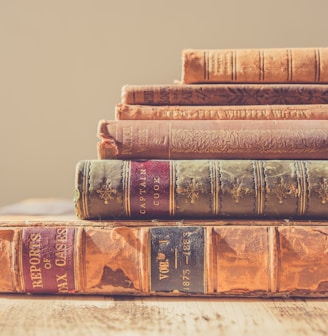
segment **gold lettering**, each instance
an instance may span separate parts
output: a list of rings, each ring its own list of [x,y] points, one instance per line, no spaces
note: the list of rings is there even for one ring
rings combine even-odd
[[[147,180],[147,170],[144,168],[140,168],[139,173],[139,214],[141,215],[145,215],[146,213],[146,199],[145,194],[146,196]]]
[[[42,279],[42,275],[41,272],[34,272],[32,273],[31,274],[31,278],[32,282],[35,280],[40,280]]]
[[[122,137],[122,141],[123,145],[122,150],[122,154],[132,154],[132,143],[133,145],[132,136],[132,127],[125,127],[124,129],[123,127]]]
[[[66,252],[64,251],[59,252],[55,253],[56,256],[55,263],[56,266],[61,267],[66,265]]]
[[[29,248],[29,274],[33,288],[43,288],[43,285],[41,269],[41,268],[37,266],[41,263],[41,254],[40,250],[41,246],[41,234],[39,233],[31,233],[30,237]]]
[[[159,269],[161,273],[169,273],[169,262],[167,258],[165,261],[160,261],[159,264]]]
[[[32,284],[33,288],[43,288],[43,283],[41,278],[40,280],[36,280],[32,281]]]
[[[58,251],[64,251],[66,248],[66,244],[61,243],[57,243],[56,245],[55,243],[55,249]]]
[[[68,231],[67,228],[62,228],[64,229],[59,228],[58,230],[57,228],[56,235],[56,241],[59,242],[67,242],[67,235]]]
[[[29,259],[30,266],[31,265],[36,265],[40,264],[40,258],[36,257],[33,257]]]
[[[148,130],[146,129],[142,129],[138,130],[138,151],[140,152],[147,151],[148,149]]]
[[[42,278],[41,268],[34,266],[36,265],[31,265],[30,268],[30,278],[32,283],[32,287],[35,288],[41,288],[43,287]]]
[[[59,293],[67,293],[68,291],[68,286],[67,273],[66,273],[62,275],[56,275],[57,288]]]
[[[163,260],[165,261],[159,261],[159,279],[161,280],[165,279],[169,277],[169,263],[168,259]]]
[[[67,245],[67,236],[68,232],[67,228],[58,228],[56,232],[56,240],[55,247],[56,251],[55,256],[55,265],[58,267],[62,267],[66,265],[67,253],[66,255]]]
[[[29,257],[40,257],[40,252],[39,247],[40,249],[40,244],[30,244],[29,247],[30,248],[29,253]]]
[[[35,241],[36,241],[40,242],[41,238],[41,234],[39,233],[31,233],[30,238],[30,240],[34,242]]]
[[[57,282],[62,281],[67,281],[67,273],[64,273],[66,274],[60,275],[56,274],[56,280]]]
[[[160,189],[160,177],[154,177],[154,184],[153,189],[155,192],[153,195],[153,205],[155,206],[159,206],[160,204],[159,200],[160,196],[160,193],[158,192]]]
[[[31,267],[30,265],[30,271],[33,272],[39,272],[42,270],[40,268],[35,266],[36,265],[32,265]]]

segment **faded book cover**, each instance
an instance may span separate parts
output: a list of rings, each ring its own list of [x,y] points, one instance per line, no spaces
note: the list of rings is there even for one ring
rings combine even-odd
[[[189,49],[183,50],[182,57],[182,82],[185,83],[295,83],[328,83],[328,48],[267,48],[265,49]]]
[[[285,105],[308,104],[328,104],[328,84],[232,84],[168,84],[146,85],[126,85],[122,87],[121,94],[121,103],[132,105]]]
[[[118,120],[236,120],[287,120],[318,119],[328,120],[328,105],[309,104],[297,105],[228,105],[224,106],[202,105],[166,105],[162,106],[144,105],[137,105],[117,104],[115,107],[115,119]]]
[[[99,159],[328,159],[328,120],[309,120],[187,120],[99,120],[97,134],[99,139],[97,151]]]
[[[41,217],[35,219],[0,219],[0,293],[60,294],[71,295],[75,294],[185,296],[222,296],[260,297],[275,296],[327,297],[328,293],[327,237],[328,228],[325,222],[309,222],[307,226],[302,222],[293,222],[288,225],[283,221],[270,226],[254,224],[238,225],[206,225],[202,221],[198,224],[188,225],[178,223],[172,226],[150,223],[144,226],[115,226],[112,222],[96,221],[81,221],[61,218],[45,219]]]

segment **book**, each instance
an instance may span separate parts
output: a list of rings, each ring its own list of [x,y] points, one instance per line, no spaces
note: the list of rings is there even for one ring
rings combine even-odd
[[[328,159],[328,120],[322,120],[193,120],[136,120],[99,120],[97,135],[99,139],[97,150],[99,159],[248,159]]]
[[[164,160],[82,160],[77,163],[75,175],[75,205],[77,216],[81,219],[163,219],[181,219],[260,218],[294,218],[323,219],[328,217],[328,167],[327,160]]]
[[[279,120],[300,119],[328,119],[328,105],[311,104],[295,105],[228,105],[224,106],[202,105],[198,106],[194,105],[166,105],[162,106],[144,105],[137,105],[117,104],[115,107],[115,119],[118,120],[231,120],[235,119],[242,120],[256,120],[267,119],[271,120],[275,119]]]
[[[220,83],[224,82],[229,83],[233,82],[238,83],[328,83],[328,48],[266,48],[262,49],[189,49],[183,50],[182,59],[182,83]]]
[[[292,222],[287,226],[283,220],[276,225],[261,225],[253,224],[238,225],[238,221],[231,225],[228,220],[224,225],[207,225],[202,221],[169,225],[151,222],[142,226],[131,226],[127,223],[116,226],[111,222],[97,221],[81,221],[74,219],[57,218],[17,219],[13,218],[5,220],[0,218],[0,293],[56,294],[69,295],[77,294],[143,296],[207,296],[221,297],[228,296],[255,297],[278,296],[327,297],[328,293],[327,241],[328,227],[325,222]]]
[[[285,84],[167,84],[145,85],[126,85],[121,88],[121,103],[132,105],[277,105],[310,104],[328,104],[328,84]]]

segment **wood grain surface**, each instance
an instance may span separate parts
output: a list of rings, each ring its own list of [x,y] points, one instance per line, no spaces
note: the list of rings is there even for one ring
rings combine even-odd
[[[195,298],[136,298],[88,297],[42,296],[10,295],[0,296],[0,335],[49,335],[77,335],[81,336],[88,335],[190,335],[289,335],[327,335],[328,299],[291,300],[287,299],[217,299]]]

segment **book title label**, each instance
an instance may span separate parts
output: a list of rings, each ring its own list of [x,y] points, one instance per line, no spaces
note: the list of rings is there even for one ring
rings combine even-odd
[[[42,228],[32,227],[23,229],[22,238],[22,246],[21,261],[23,273],[23,278],[26,292],[33,293],[71,293],[75,292],[74,261],[74,252],[75,232],[75,228],[60,227]]]
[[[168,161],[153,161],[131,161],[130,184],[130,210],[129,215],[137,218],[164,217],[168,217],[170,214],[170,165]]]
[[[204,228],[200,227],[158,227],[150,229],[151,249],[151,292],[158,292],[189,293],[192,294],[204,294]]]

